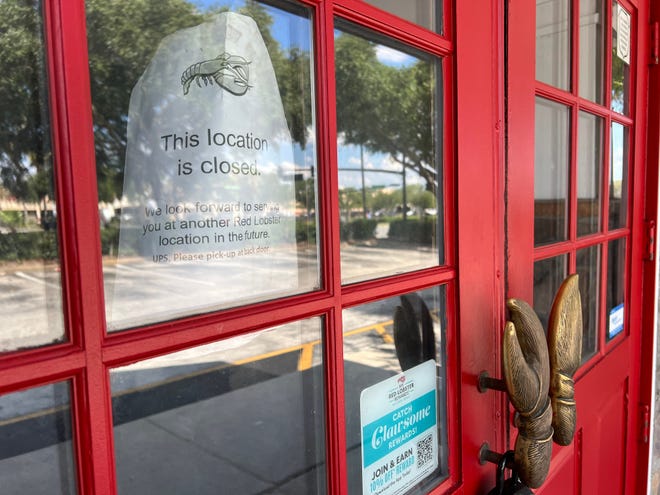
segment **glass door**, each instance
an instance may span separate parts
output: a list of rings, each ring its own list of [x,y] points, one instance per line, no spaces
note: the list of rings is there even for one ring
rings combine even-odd
[[[643,335],[640,323],[642,292],[640,280],[645,258],[641,198],[645,197],[643,136],[645,132],[646,102],[644,62],[647,6],[620,1],[538,1],[533,5],[512,5],[508,16],[509,81],[508,210],[511,219],[508,234],[511,261],[509,295],[529,299],[547,330],[548,317],[557,288],[568,274],[579,274],[583,324],[581,365],[575,375],[575,397],[578,411],[576,435],[571,445],[555,450],[550,473],[541,493],[577,493],[585,489],[633,492],[636,481],[634,469],[629,468],[638,454],[638,411],[640,343]],[[535,29],[520,28],[517,22],[521,15],[536,18]]]
[[[0,147],[2,329],[0,354],[0,478],[11,493],[136,493],[445,493],[491,483],[493,469],[477,462],[482,441],[503,447],[502,396],[479,394],[471,378],[491,365],[502,317],[502,221],[500,168],[496,150],[502,142],[473,107],[480,104],[501,121],[500,82],[476,91],[473,78],[490,79],[498,51],[482,52],[483,43],[497,47],[502,29],[471,32],[502,17],[494,4],[478,13],[454,12],[452,2],[264,1],[229,0],[217,2],[43,1],[0,0],[2,59],[13,77],[2,82],[2,124],[7,131]],[[486,211],[488,228],[478,228],[472,219]],[[467,53],[459,64],[454,54],[460,42]]]

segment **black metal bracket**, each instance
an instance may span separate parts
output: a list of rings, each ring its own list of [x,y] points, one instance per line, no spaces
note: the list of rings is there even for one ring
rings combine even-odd
[[[487,371],[482,371],[479,375],[478,380],[478,384],[477,386],[480,393],[484,393],[488,390],[495,390],[505,392],[507,391],[505,382],[501,379],[491,378]]]
[[[504,456],[504,454],[500,453],[490,450],[488,442],[484,442],[481,447],[479,451],[479,461],[480,465],[485,465],[486,463],[499,464]],[[515,466],[512,458],[507,462],[506,467],[508,469],[513,469]]]

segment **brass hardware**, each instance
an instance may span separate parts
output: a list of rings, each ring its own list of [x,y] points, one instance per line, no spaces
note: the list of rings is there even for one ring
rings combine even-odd
[[[570,445],[575,432],[576,416],[573,376],[580,364],[582,339],[582,317],[578,275],[574,274],[568,277],[561,285],[555,297],[550,315],[547,341],[541,322],[532,308],[524,300],[512,299],[507,301],[511,321],[506,322],[502,344],[502,356],[503,380],[492,379],[485,370],[479,375],[478,386],[480,393],[489,389],[500,390],[504,387],[516,412],[515,424],[519,431],[515,443],[514,463],[522,482],[529,487],[538,488],[545,480],[549,471],[553,440],[560,445]],[[501,455],[491,451],[485,443],[480,452],[480,462],[499,462]]]
[[[515,443],[514,459],[521,479],[525,485],[536,489],[542,484],[549,471],[552,448],[552,410],[549,395],[550,367],[547,343],[541,322],[532,308],[523,300],[511,299],[506,302],[512,319],[505,324],[502,353],[504,377],[510,401],[518,413],[516,417],[516,425],[519,431]]]
[[[553,414],[552,425],[554,429],[553,439],[558,444],[564,446],[571,444],[575,432],[576,418],[576,406],[574,398],[574,385],[573,376],[581,361],[582,333],[582,320],[581,301],[578,282],[578,274],[570,276],[563,282],[558,291],[553,304],[549,319],[548,332],[548,342],[551,373],[550,392]]]

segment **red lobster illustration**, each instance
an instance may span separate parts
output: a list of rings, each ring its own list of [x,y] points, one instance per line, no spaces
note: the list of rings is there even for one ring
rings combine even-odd
[[[215,81],[218,85],[233,94],[239,96],[245,94],[250,87],[249,82],[249,62],[243,57],[230,55],[225,52],[219,55],[217,58],[203,61],[191,65],[182,73],[181,80],[184,95],[188,94],[190,86],[194,80],[200,88],[203,81],[206,87]]]

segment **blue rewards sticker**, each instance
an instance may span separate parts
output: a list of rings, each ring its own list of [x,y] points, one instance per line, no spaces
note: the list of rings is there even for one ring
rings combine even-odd
[[[407,491],[438,467],[438,431],[436,366],[435,361],[430,360],[402,373],[393,376],[362,391],[360,399],[363,495],[398,495]]]
[[[608,336],[611,338],[622,332],[624,327],[624,305],[620,304],[612,309],[609,314],[609,319]]]

